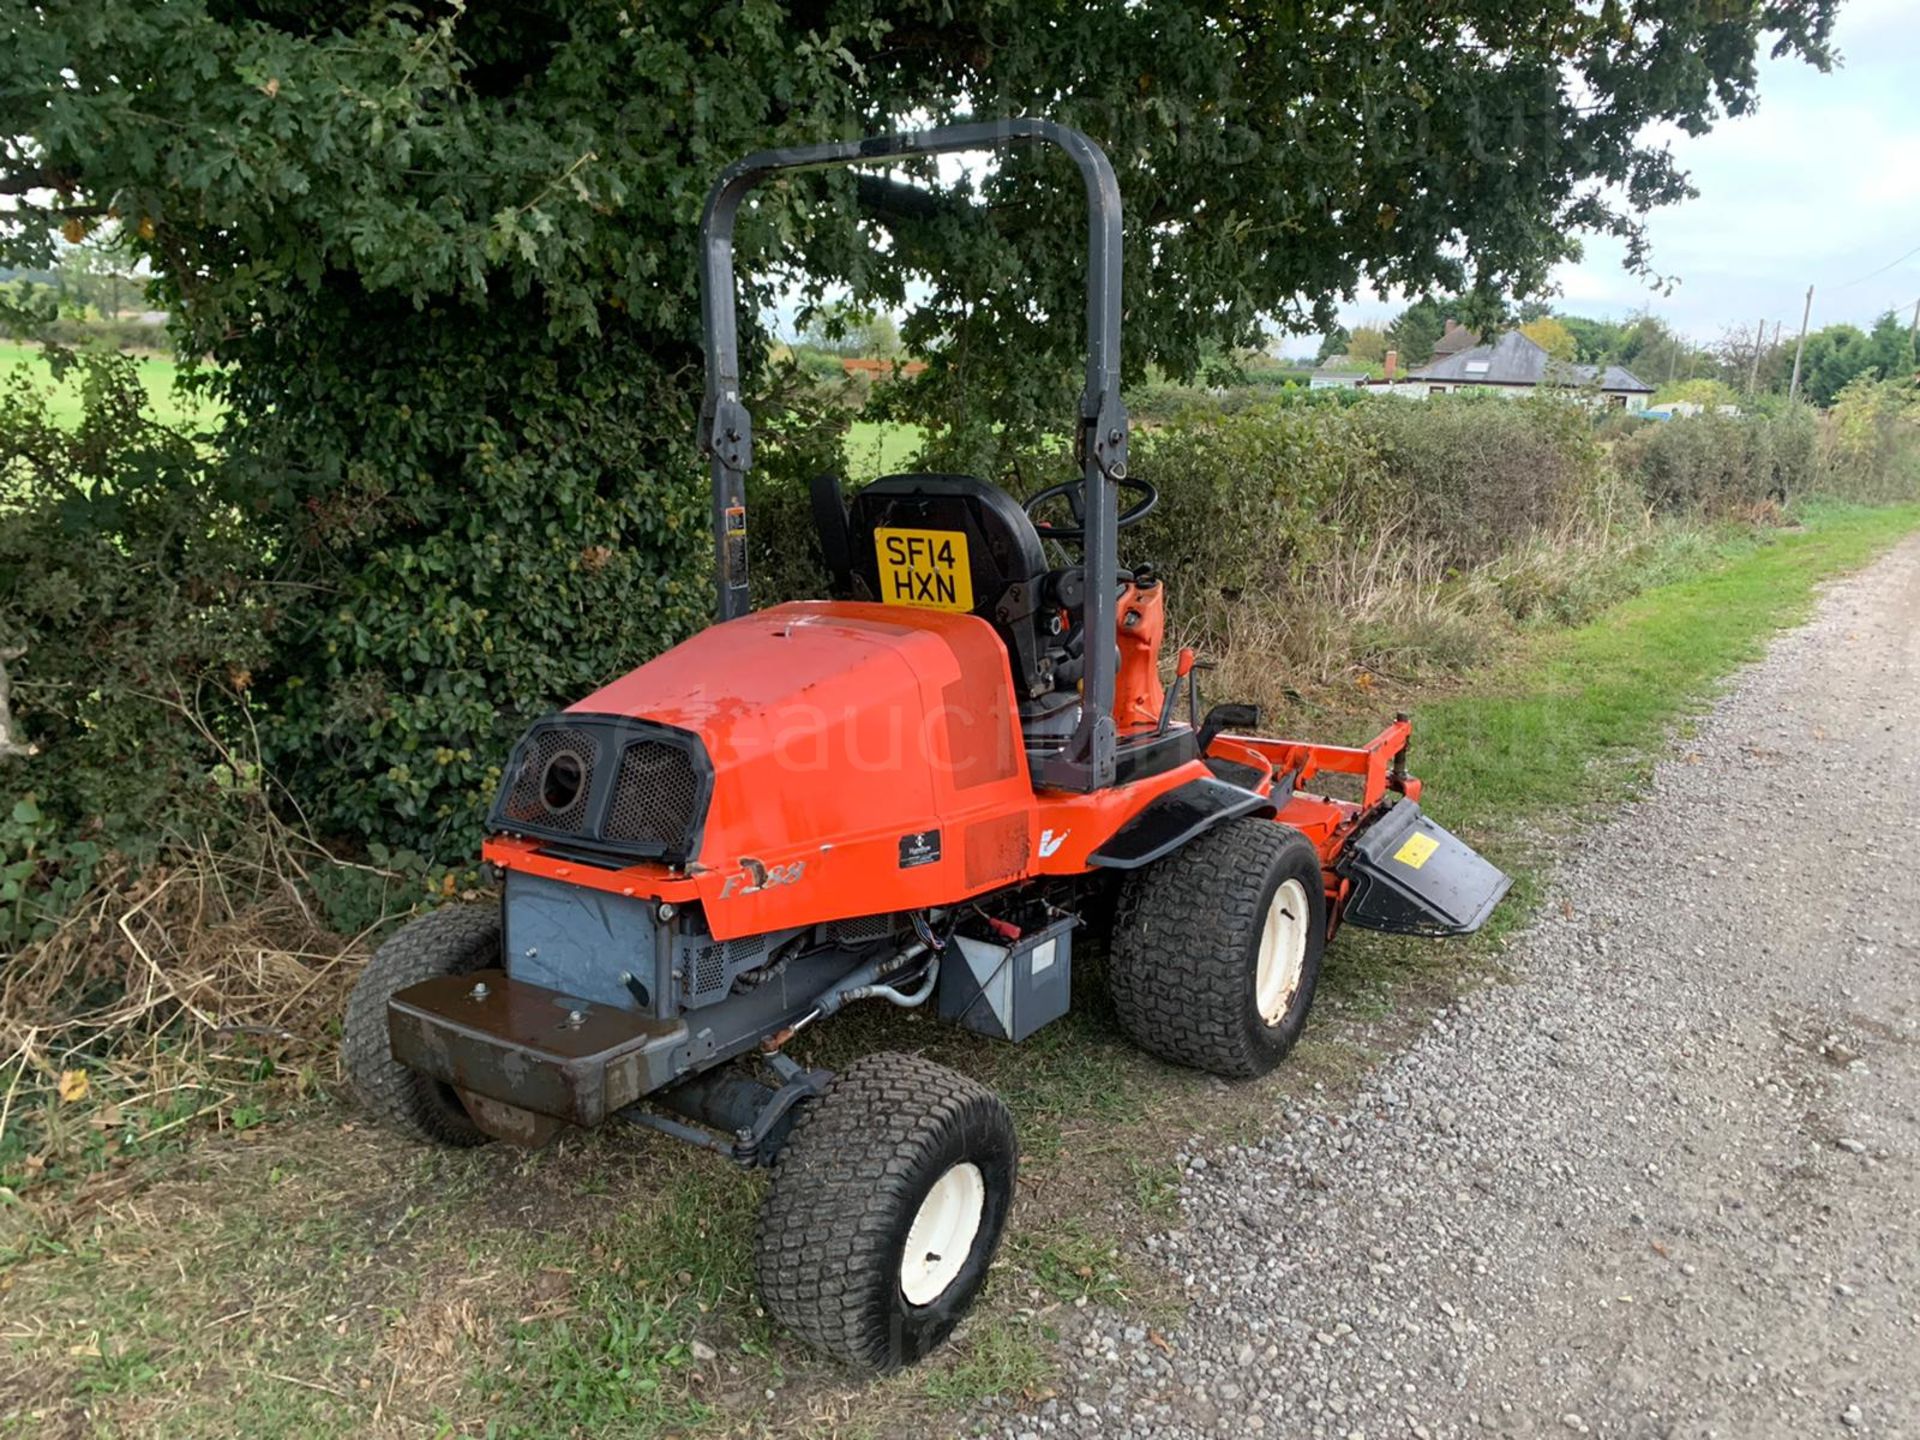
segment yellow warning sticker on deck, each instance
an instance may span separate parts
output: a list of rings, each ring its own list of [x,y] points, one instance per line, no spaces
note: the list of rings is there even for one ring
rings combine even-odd
[[[883,602],[963,612],[974,608],[967,539],[963,532],[878,527],[873,531]]]
[[[1408,838],[1391,858],[1417,870],[1421,867],[1439,847],[1439,841],[1425,833],[1415,833]]]

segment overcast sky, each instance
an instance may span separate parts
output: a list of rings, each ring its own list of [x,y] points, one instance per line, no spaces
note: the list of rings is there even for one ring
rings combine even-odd
[[[1840,62],[1826,75],[1797,59],[1761,60],[1758,110],[1696,139],[1674,132],[1671,144],[1700,195],[1647,217],[1654,269],[1677,282],[1671,294],[1662,296],[1622,268],[1623,246],[1589,236],[1581,263],[1560,267],[1558,309],[1613,318],[1648,307],[1697,340],[1712,341],[1730,324],[1785,320],[1789,335],[1797,328],[1807,285],[1815,285],[1812,327],[1846,320],[1863,326],[1889,307],[1909,316],[1920,293],[1920,5],[1913,0],[1844,0],[1835,30]],[[1366,298],[1343,313],[1346,324],[1384,322],[1400,305]],[[1286,343],[1289,353],[1313,347],[1303,341]]]

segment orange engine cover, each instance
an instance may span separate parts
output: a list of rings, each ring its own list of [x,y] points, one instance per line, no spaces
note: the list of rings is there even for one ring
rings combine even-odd
[[[714,768],[714,784],[695,862],[679,885],[647,885],[639,892],[672,895],[690,881],[717,939],[793,925],[942,904],[1003,885],[1030,872],[1037,823],[1006,650],[988,623],[972,615],[849,602],[800,602],[776,606],[708,629],[569,707],[575,711],[650,719],[699,735]],[[554,871],[521,847],[489,844],[489,857],[521,868]],[[622,883],[669,877],[662,867],[642,866],[619,872]]]

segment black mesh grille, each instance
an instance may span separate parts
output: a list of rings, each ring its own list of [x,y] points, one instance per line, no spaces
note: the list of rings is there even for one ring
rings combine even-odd
[[[496,797],[489,823],[494,830],[560,842],[614,855],[684,864],[698,851],[701,825],[714,781],[712,766],[697,736],[677,728],[626,717],[572,712],[536,723],[522,739]]]
[[[758,935],[721,942],[711,941],[695,948],[692,954],[691,995],[698,1000],[728,991],[737,974],[761,964],[767,948],[767,936]]]
[[[508,821],[556,830],[575,831],[583,828],[592,788],[593,764],[597,748],[594,738],[582,729],[557,727],[532,734],[506,797],[502,812]]]
[[[604,834],[608,840],[677,846],[684,844],[694,821],[698,787],[697,778],[688,753],[680,747],[649,740],[628,744],[623,754]]]
[[[700,948],[696,953],[692,990],[697,994],[704,995],[722,989],[726,983],[725,947],[719,943],[712,943]]]
[[[895,930],[896,916],[890,913],[836,921],[833,926],[834,936],[838,943],[845,945],[861,945],[887,938]]]

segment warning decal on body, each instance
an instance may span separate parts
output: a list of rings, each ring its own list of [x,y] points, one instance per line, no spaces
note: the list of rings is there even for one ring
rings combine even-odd
[[[724,533],[726,548],[726,571],[729,582],[736,587],[745,586],[748,581],[748,562],[746,512],[744,505],[735,505],[727,508],[724,515]]]
[[[1439,841],[1427,834],[1417,832],[1409,836],[1391,858],[1413,869],[1419,869],[1439,848]]]

